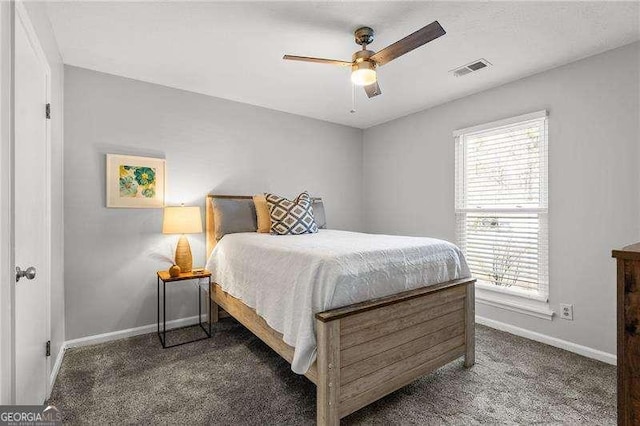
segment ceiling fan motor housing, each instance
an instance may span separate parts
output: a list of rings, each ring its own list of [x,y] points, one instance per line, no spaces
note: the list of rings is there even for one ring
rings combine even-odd
[[[370,59],[375,53],[376,52],[369,50],[362,50],[355,52],[352,56],[352,62],[355,63],[359,63],[369,61],[369,62],[373,62],[374,61]]]
[[[375,69],[376,65],[374,61],[370,59],[375,52],[368,50],[362,50],[355,52],[352,56],[352,71],[360,69]]]

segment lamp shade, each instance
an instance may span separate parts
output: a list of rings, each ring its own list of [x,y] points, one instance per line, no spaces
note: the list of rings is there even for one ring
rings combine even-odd
[[[163,228],[162,232],[165,234],[180,234],[199,233],[203,232],[201,215],[199,206],[192,206],[188,207],[183,206],[179,207],[164,207]]]

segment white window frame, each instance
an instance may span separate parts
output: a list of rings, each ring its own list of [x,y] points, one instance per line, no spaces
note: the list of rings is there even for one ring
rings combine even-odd
[[[546,110],[530,113],[453,131],[453,135],[456,147],[455,188],[456,238],[459,245],[463,246],[462,241],[460,218],[461,214],[480,211],[476,208],[467,208],[459,201],[464,198],[465,180],[465,162],[463,145],[464,136],[530,121],[544,120],[544,132],[543,147],[540,151],[541,159],[541,186],[543,193],[540,208],[515,208],[491,209],[487,211],[499,211],[503,213],[535,213],[543,215],[544,219],[540,221],[540,226],[545,228],[538,243],[545,249],[540,251],[539,268],[539,275],[542,279],[543,283],[537,291],[529,291],[518,288],[502,287],[480,282],[476,283],[476,302],[482,304],[545,319],[551,320],[554,314],[548,303],[549,288],[548,283],[549,272],[548,251],[549,241],[548,222],[548,115]]]

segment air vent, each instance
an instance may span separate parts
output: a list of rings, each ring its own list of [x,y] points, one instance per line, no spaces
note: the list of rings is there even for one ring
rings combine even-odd
[[[455,77],[459,77],[478,71],[491,65],[491,63],[484,59],[479,59],[461,67],[455,69],[451,71]]]

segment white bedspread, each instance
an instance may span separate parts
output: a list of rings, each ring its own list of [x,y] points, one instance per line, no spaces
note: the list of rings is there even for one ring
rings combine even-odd
[[[453,244],[439,239],[378,235],[331,230],[321,230],[316,234],[293,236],[279,236],[255,233],[228,234],[218,242],[205,267],[213,273],[212,279],[230,294],[254,309],[274,329],[283,334],[285,342],[295,348],[292,370],[303,375],[315,361],[316,343],[314,327],[314,313],[441,282],[470,276],[466,262],[460,250]]]

